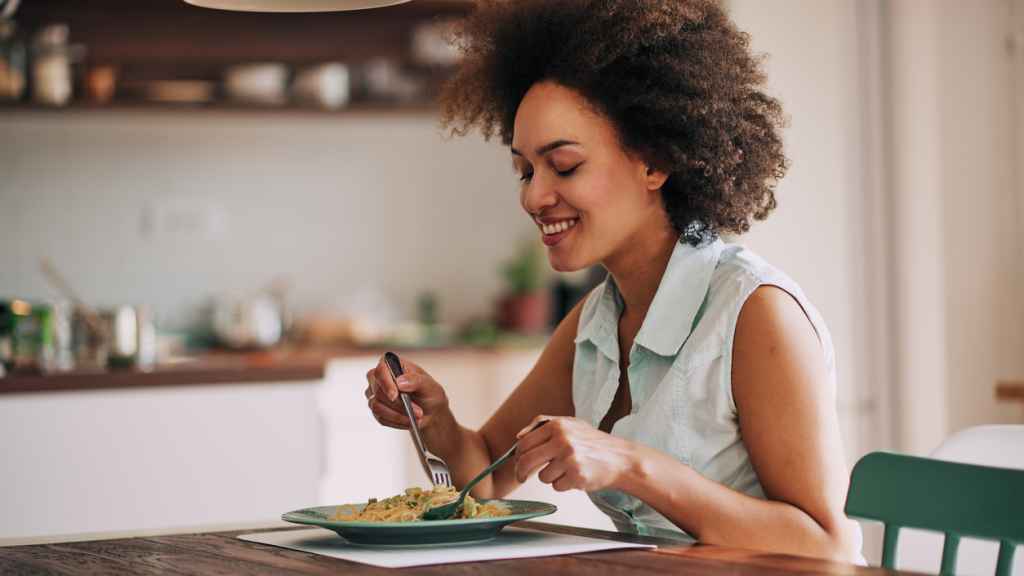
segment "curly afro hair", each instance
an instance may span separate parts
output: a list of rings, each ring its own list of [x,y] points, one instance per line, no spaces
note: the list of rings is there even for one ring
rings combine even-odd
[[[515,114],[525,93],[538,81],[550,80],[579,92],[600,113],[611,121],[624,148],[670,176],[662,188],[662,200],[671,223],[683,240],[695,246],[725,231],[740,234],[749,229],[751,217],[762,221],[776,205],[774,187],[788,168],[780,132],[786,122],[780,103],[763,92],[765,79],[760,59],[751,53],[748,35],[738,30],[714,0],[482,0],[455,32],[453,38],[465,56],[459,68],[443,88],[440,99],[442,125],[458,136],[478,128],[488,140],[497,132],[506,145],[511,143]]]

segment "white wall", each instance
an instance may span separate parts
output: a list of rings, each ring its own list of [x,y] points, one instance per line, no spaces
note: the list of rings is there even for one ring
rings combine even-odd
[[[1024,376],[1024,309],[1020,300],[1022,252],[1020,183],[1015,181],[1013,62],[1008,46],[1011,19],[1009,0],[943,1],[929,2],[890,2],[889,33],[893,43],[892,88],[894,173],[892,193],[898,201],[896,269],[901,314],[899,339],[901,406],[901,449],[927,454],[952,432],[976,424],[1021,421],[1019,406],[997,404],[993,394],[996,380]]]
[[[833,332],[840,368],[840,410],[849,455],[887,446],[927,454],[952,432],[973,424],[1022,421],[1019,407],[995,402],[995,381],[1024,377],[1024,308],[1019,296],[1024,276],[1024,236],[1019,232],[1022,218],[1022,180],[1015,168],[1015,106],[1009,38],[1011,0],[956,1],[816,0],[731,0],[728,4],[739,26],[751,34],[754,49],[766,54],[770,91],[781,99],[792,120],[785,140],[792,167],[778,189],[779,209],[742,240],[791,274],[820,308]]]
[[[739,27],[750,34],[754,51],[768,55],[765,65],[769,80],[769,92],[781,100],[791,122],[785,133],[786,152],[792,166],[777,190],[778,209],[764,222],[753,225],[751,232],[738,239],[787,272],[799,283],[824,316],[832,334],[836,350],[839,381],[838,401],[843,434],[850,462],[865,451],[884,442],[873,419],[878,391],[878,379],[868,378],[872,364],[869,359],[871,316],[866,297],[869,278],[864,274],[865,230],[866,225],[862,167],[862,93],[858,90],[859,44],[856,7],[853,1],[788,0],[765,2],[758,0],[730,0],[730,10]]]
[[[347,115],[189,111],[123,111],[9,112],[0,113],[0,295],[42,297],[53,295],[38,272],[38,258],[47,254],[73,282],[84,299],[97,303],[148,302],[155,306],[166,323],[179,324],[196,305],[215,292],[259,289],[278,273],[292,279],[300,306],[329,303],[367,285],[384,287],[410,309],[418,290],[436,290],[444,313],[454,321],[489,312],[491,300],[500,287],[499,260],[513,253],[513,243],[534,230],[518,205],[517,186],[505,148],[477,137],[445,141],[432,113]],[[223,230],[212,233],[159,232],[145,222],[152,208],[186,201],[206,207],[223,217]],[[194,223],[178,222],[179,230]]]
[[[936,49],[943,64],[940,68],[941,162],[942,195],[946,207],[943,223],[948,264],[946,268],[949,366],[949,432],[980,423],[1022,421],[1019,406],[997,404],[993,391],[997,379],[1024,378],[1024,309],[1022,305],[1020,275],[1024,245],[1019,208],[1020,182],[1015,182],[1013,59],[1007,44],[1011,28],[1009,0],[964,1],[942,0]]]

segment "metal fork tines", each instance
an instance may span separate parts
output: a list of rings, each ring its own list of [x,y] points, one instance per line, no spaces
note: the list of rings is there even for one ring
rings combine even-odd
[[[434,486],[440,486],[452,487],[451,473],[446,463],[440,458],[426,450],[419,433],[418,426],[414,415],[409,397],[406,393],[399,392],[404,410],[410,422],[410,432],[422,466],[428,478]],[[385,352],[385,361],[395,381],[404,373],[397,355],[392,352]]]

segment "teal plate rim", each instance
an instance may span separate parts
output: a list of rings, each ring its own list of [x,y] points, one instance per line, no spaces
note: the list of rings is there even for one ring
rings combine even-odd
[[[545,502],[526,500],[504,499],[481,499],[480,503],[497,502],[505,504],[514,510],[518,508],[527,508],[523,511],[505,516],[479,518],[438,520],[420,520],[408,522],[384,522],[332,520],[328,516],[341,506],[360,506],[366,503],[349,503],[334,505],[308,507],[284,513],[281,517],[282,520],[293,523],[318,526],[330,529],[351,527],[356,528],[385,529],[392,528],[411,529],[446,526],[460,526],[506,524],[552,514],[557,511],[557,506]]]

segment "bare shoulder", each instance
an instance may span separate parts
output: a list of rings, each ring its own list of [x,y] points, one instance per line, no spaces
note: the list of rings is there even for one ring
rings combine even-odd
[[[798,506],[829,532],[839,535],[849,551],[855,548],[855,529],[842,512],[848,478],[835,405],[835,389],[815,327],[801,305],[790,293],[778,287],[765,285],[755,290],[743,305],[737,322],[734,341],[731,384],[743,440],[766,497]]]
[[[776,286],[766,285],[756,288],[743,305],[737,321],[733,345],[732,386],[738,409],[745,403],[761,405],[768,395],[780,400],[785,396],[801,395],[808,391],[815,395],[829,387],[823,385],[828,376],[824,354],[814,326],[798,301],[788,292]]]

